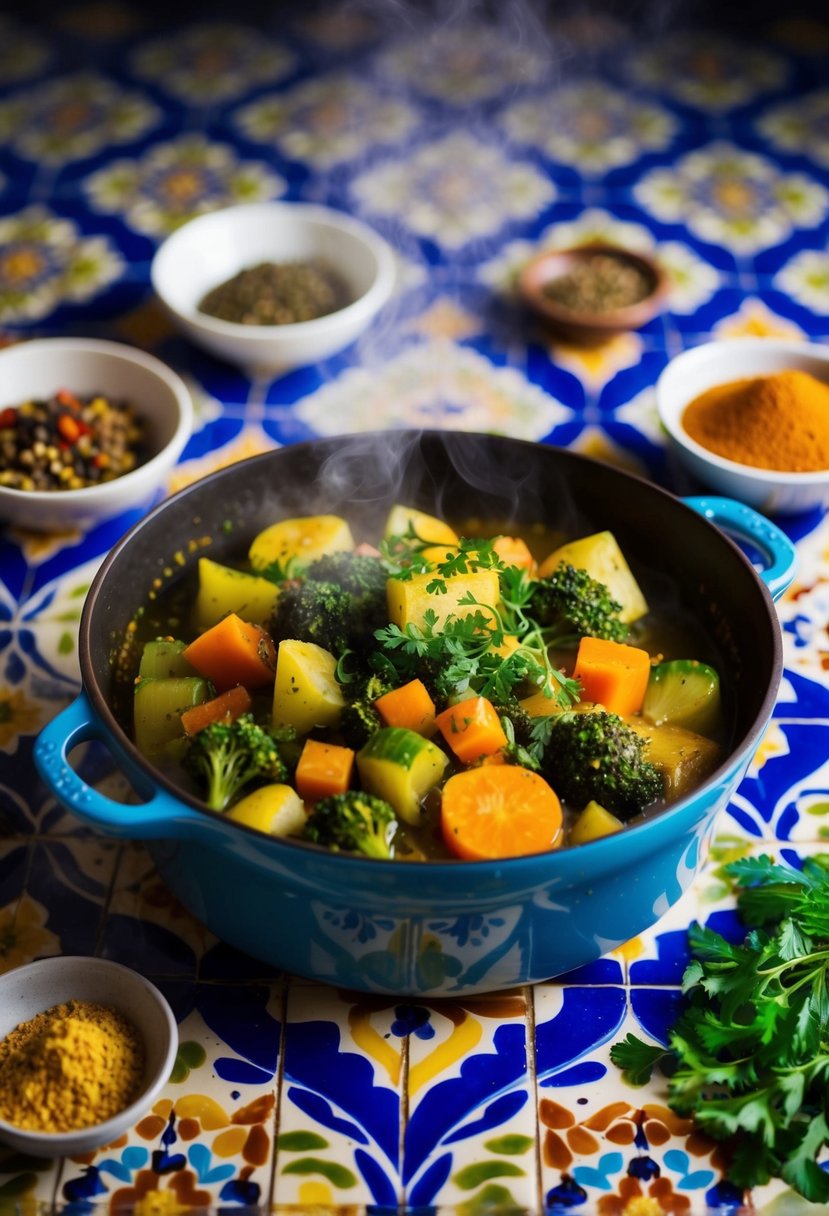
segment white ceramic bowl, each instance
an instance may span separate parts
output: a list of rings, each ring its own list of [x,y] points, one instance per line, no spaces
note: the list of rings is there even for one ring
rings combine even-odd
[[[174,1064],[178,1045],[178,1033],[175,1018],[166,1000],[156,987],[133,969],[101,958],[64,956],[40,960],[14,969],[0,976],[0,1039],[4,1038],[19,1024],[54,1006],[72,999],[106,1005],[123,1013],[143,1038],[145,1057],[142,1087],[137,1098],[119,1114],[97,1125],[71,1132],[53,1133],[26,1131],[0,1119],[0,1140],[20,1152],[35,1157],[74,1156],[112,1142],[134,1125],[153,1104],[166,1084]]]
[[[130,402],[144,422],[151,457],[137,468],[110,481],[75,490],[27,491],[0,486],[0,520],[38,531],[62,530],[90,525],[134,507],[151,505],[178,459],[192,431],[193,409],[191,397],[182,379],[157,358],[128,345],[102,340],[75,338],[32,339],[0,350],[0,408],[19,405],[30,399],[47,399],[63,388],[81,397],[95,393]]]
[[[791,369],[804,371],[829,384],[829,348],[810,343],[770,338],[739,338],[708,343],[687,350],[672,360],[660,376],[656,388],[657,407],[661,421],[680,460],[699,481],[722,494],[744,502],[767,514],[800,512],[829,504],[829,470],[797,473],[767,470],[735,462],[717,455],[695,441],[684,430],[681,420],[684,409],[694,398],[711,387],[733,381]]]
[[[189,338],[216,356],[250,369],[277,372],[324,359],[349,345],[365,330],[392,293],[395,281],[395,261],[390,246],[367,225],[335,210],[311,204],[274,202],[236,206],[209,213],[186,223],[163,242],[152,261],[151,278],[155,291],[172,318]],[[352,301],[338,311],[312,320],[290,324],[254,326],[223,321],[198,310],[205,293],[245,269],[264,261],[284,262],[318,260],[342,277]]]

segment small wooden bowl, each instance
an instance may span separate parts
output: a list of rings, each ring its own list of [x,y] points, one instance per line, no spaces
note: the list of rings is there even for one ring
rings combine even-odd
[[[604,243],[592,243],[563,250],[548,250],[526,264],[518,277],[518,291],[524,302],[550,326],[563,336],[576,342],[593,344],[602,342],[619,333],[641,327],[661,311],[667,291],[667,280],[657,262],[649,256]],[[569,307],[549,294],[550,285],[590,263],[597,255],[614,260],[624,267],[630,267],[647,280],[647,293],[633,303],[618,307],[591,310]]]

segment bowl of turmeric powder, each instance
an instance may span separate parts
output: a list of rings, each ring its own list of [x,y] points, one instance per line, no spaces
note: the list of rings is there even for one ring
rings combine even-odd
[[[713,490],[746,503],[768,514],[789,514],[825,507],[829,502],[829,349],[812,343],[764,338],[743,338],[709,342],[683,352],[669,363],[656,384],[658,414],[678,459],[698,482]]]
[[[167,1082],[174,1064],[178,1043],[176,1020],[162,992],[137,972],[118,963],[98,958],[65,956],[39,960],[0,975],[0,1141],[31,1157],[75,1156],[114,1141],[130,1129],[152,1105]]]

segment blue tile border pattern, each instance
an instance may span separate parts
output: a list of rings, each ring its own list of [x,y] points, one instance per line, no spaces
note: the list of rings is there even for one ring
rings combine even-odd
[[[413,3],[157,8],[121,0],[58,7],[36,3],[0,13],[0,343],[64,334],[112,337],[154,352],[185,376],[196,406],[195,431],[165,490],[172,493],[225,463],[304,438],[389,427],[436,427],[501,433],[570,447],[644,475],[680,494],[692,489],[667,456],[655,412],[654,381],[674,354],[712,338],[748,335],[827,340],[829,328],[829,24],[820,12],[759,13],[747,30],[676,14],[634,30],[616,7],[446,4],[439,15]],[[721,867],[728,858],[766,852],[794,859],[826,848],[829,832],[828,545],[824,512],[779,521],[798,545],[799,578],[779,604],[786,673],[771,723],[741,787],[718,819],[707,865],[691,889],[653,930],[581,971],[529,990],[429,1003],[361,996],[284,975],[218,941],[169,895],[143,846],[100,839],[47,797],[31,762],[35,734],[78,690],[77,630],[84,594],[102,558],[137,516],[116,517],[85,533],[0,532],[0,971],[55,953],[100,955],[133,965],[158,982],[173,1005],[182,1035],[178,1061],[162,1100],[118,1143],[57,1164],[0,1153],[0,1210],[176,1216],[196,1209],[510,1211],[640,1216],[805,1210],[777,1183],[745,1196],[727,1183],[722,1152],[669,1109],[659,1079],[634,1091],[609,1061],[609,1046],[629,1030],[662,1042],[679,1006],[688,924],[695,918],[728,933],[736,917]],[[160,241],[188,218],[235,202],[276,199],[325,203],[361,217],[391,241],[398,263],[397,291],[370,332],[340,356],[278,376],[249,376],[188,345],[161,315],[150,289],[149,264]],[[641,329],[587,349],[554,338],[519,306],[516,273],[533,252],[605,238],[656,255],[670,282],[665,312]],[[90,780],[119,781],[93,747],[82,760]]]

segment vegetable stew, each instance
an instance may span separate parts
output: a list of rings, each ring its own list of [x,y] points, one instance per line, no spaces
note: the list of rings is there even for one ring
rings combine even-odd
[[[186,579],[161,595],[142,619],[139,665],[128,712],[138,750],[211,809],[256,830],[303,840],[340,852],[385,859],[497,859],[580,845],[656,813],[703,782],[723,757],[729,732],[716,662],[694,624],[650,604],[611,530],[565,540],[532,530],[515,537],[475,522],[457,530],[445,521],[398,503],[392,508],[377,546],[354,537],[347,520],[331,514],[281,519],[257,534],[233,566],[201,556],[196,585]]]

